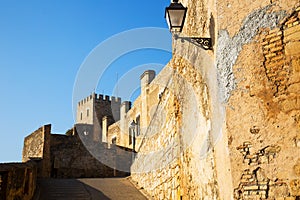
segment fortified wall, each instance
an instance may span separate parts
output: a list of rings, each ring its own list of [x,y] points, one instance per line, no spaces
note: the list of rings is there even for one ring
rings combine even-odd
[[[35,162],[31,161],[24,163],[0,163],[0,199],[3,200],[16,200],[14,199],[31,200],[33,197],[35,192],[37,175],[37,167]]]
[[[84,131],[77,132],[77,130],[83,127],[74,127],[72,135],[67,135],[51,134],[51,125],[45,125],[34,132],[25,138],[23,150],[23,161],[35,161],[38,168],[37,176],[40,178],[61,178],[102,177],[100,178],[108,177],[127,176],[129,173],[129,168],[131,164],[132,153],[130,149],[128,149],[114,145],[109,148],[106,143],[95,142],[95,141],[85,135],[78,135]],[[122,172],[117,166],[122,165]]]
[[[55,177],[94,176],[91,172],[116,175],[116,170],[121,169],[124,162],[118,162],[115,156],[128,161],[131,155],[134,160],[130,169],[132,179],[139,187],[143,188],[155,199],[237,199],[248,200],[253,199],[296,200],[300,199],[300,47],[300,4],[298,0],[285,1],[281,0],[269,1],[263,0],[245,1],[223,0],[181,0],[182,4],[187,7],[188,11],[181,36],[208,37],[212,38],[213,48],[206,51],[190,42],[173,39],[173,58],[155,78],[155,71],[148,70],[141,77],[141,94],[132,105],[129,101],[121,103],[121,99],[105,97],[94,94],[79,102],[78,107],[76,128],[85,134],[68,137],[52,135],[46,126],[25,139],[23,155],[24,161],[31,159],[39,160],[38,168],[42,175]],[[89,144],[89,153],[95,149],[102,149],[115,164],[109,168],[95,162],[85,151],[78,137]],[[122,154],[132,150],[133,154]],[[115,146],[123,146],[116,151]],[[103,155],[96,150],[96,155]]]
[[[199,1],[195,0],[181,0],[182,4],[189,8],[181,36],[212,37],[213,46],[212,50],[204,50],[192,43],[180,40],[173,39],[173,58],[155,79],[148,71],[144,80],[141,76],[141,94],[130,109],[125,105],[119,122],[107,127],[106,138],[116,138],[116,143],[134,149],[137,153],[131,169],[132,180],[156,199],[276,199],[284,200],[300,198],[300,144],[299,140],[300,128],[299,124],[300,108],[300,61],[300,8],[299,1],[293,0],[287,2],[282,0],[270,1],[250,1],[240,2],[229,0],[218,1],[214,0]]]
[[[50,147],[51,129],[51,125],[46,125],[41,127],[25,138],[24,141],[22,160],[22,162],[26,162],[32,160],[36,161],[38,165],[38,173],[41,178],[51,177],[50,176],[51,171],[50,156]]]

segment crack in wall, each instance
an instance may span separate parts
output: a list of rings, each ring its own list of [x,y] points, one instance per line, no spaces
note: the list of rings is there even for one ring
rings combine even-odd
[[[261,9],[255,11],[248,15],[245,19],[238,33],[231,39],[227,30],[220,30],[218,34],[216,64],[218,75],[218,82],[220,89],[220,93],[221,102],[225,103],[229,100],[231,92],[235,89],[236,85],[235,78],[233,72],[233,67],[236,62],[240,52],[241,52],[243,45],[250,43],[257,34],[260,28],[275,28],[279,23],[286,15],[286,12],[284,11],[271,12],[269,11],[272,6],[272,4]]]

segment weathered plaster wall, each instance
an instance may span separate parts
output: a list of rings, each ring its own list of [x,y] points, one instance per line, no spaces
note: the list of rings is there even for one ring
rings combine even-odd
[[[283,19],[286,15],[285,11],[281,11],[271,12],[271,5],[265,7],[254,10],[249,9],[248,14],[243,20],[243,23],[238,32],[231,38],[227,29],[220,29],[218,32],[217,48],[216,61],[218,71],[219,79],[218,79],[221,91],[220,90],[222,101],[226,102],[230,96],[231,91],[235,89],[235,79],[232,66],[235,64],[239,54],[241,52],[243,45],[244,45],[252,41],[257,34],[260,29],[270,27],[274,27]],[[217,17],[222,18],[222,14]],[[220,9],[220,13],[222,13],[222,8]],[[239,9],[235,12],[241,12]],[[232,17],[233,23],[235,23],[234,19]],[[229,26],[231,28],[231,22]],[[219,21],[221,24],[222,20]],[[224,24],[221,25],[224,26]]]
[[[300,155],[300,149],[297,142],[299,137],[299,125],[296,117],[300,114],[299,97],[299,65],[297,61],[300,55],[298,43],[299,43],[299,14],[298,1],[293,1],[293,6],[286,7],[286,11],[279,7],[283,2],[277,1],[268,6],[254,11],[250,11],[250,15],[265,10],[263,16],[270,22],[259,27],[253,39],[242,45],[236,61],[232,64],[233,75],[235,79],[235,88],[230,94],[228,100],[226,124],[232,171],[234,194],[235,199],[251,199],[256,198],[279,199],[294,199],[299,198],[299,175],[297,175],[298,163]],[[236,35],[242,33],[240,28]],[[278,18],[271,17],[272,15]]]

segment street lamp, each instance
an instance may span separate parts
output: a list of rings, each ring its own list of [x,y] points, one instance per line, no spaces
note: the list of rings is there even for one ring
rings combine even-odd
[[[183,40],[186,40],[199,45],[206,50],[212,49],[212,45],[211,38],[190,37],[180,37],[175,33],[179,33],[182,31],[184,24],[186,16],[187,10],[187,8],[182,5],[182,4],[177,1],[179,0],[173,0],[169,7],[166,7],[165,12],[165,17],[168,24],[170,31],[175,34],[174,35],[175,39],[179,38]]]
[[[187,9],[188,8],[184,7],[181,3],[178,3],[178,0],[174,0],[174,2],[170,4],[170,6],[166,8],[165,17],[167,21],[169,28],[172,32],[181,32],[183,27],[186,15]]]

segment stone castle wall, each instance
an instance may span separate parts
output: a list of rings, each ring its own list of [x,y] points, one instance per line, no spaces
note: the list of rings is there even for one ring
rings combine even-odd
[[[299,161],[300,157],[299,138],[300,129],[299,124],[300,105],[299,100],[299,58],[300,54],[299,21],[299,1],[262,1],[240,2],[228,0],[210,1],[182,0],[183,4],[188,7],[188,14],[182,34],[186,36],[211,36],[214,46],[212,51],[205,51],[191,43],[178,40],[173,40],[173,58],[165,68],[170,69],[171,84],[165,91],[159,90],[154,97],[159,99],[154,115],[149,112],[145,116],[150,117],[147,129],[142,137],[138,152],[132,167],[132,179],[156,199],[300,199]],[[149,102],[151,88],[152,82],[146,94],[138,100],[147,99],[148,108],[154,106]],[[135,113],[141,108],[132,107]]]
[[[126,148],[115,145],[108,147],[107,143],[102,143],[96,142],[88,135],[84,135],[84,130],[92,131],[93,127],[92,125],[81,125],[83,124],[74,126],[74,135],[67,135],[51,134],[51,125],[46,125],[40,128],[25,138],[23,150],[23,162],[31,160],[35,161],[38,169],[37,174],[39,178],[64,178],[97,177],[105,177],[128,176],[132,158],[132,154],[131,150]]]
[[[116,170],[126,171],[133,157],[134,161],[131,167],[132,180],[156,199],[239,199],[252,200],[256,199],[295,200],[300,198],[300,74],[300,6],[299,0],[250,1],[218,0],[182,0],[183,4],[189,8],[182,36],[211,37],[213,44],[212,50],[204,50],[192,43],[181,40],[173,40],[173,58],[153,81],[154,73],[149,71],[141,77],[141,94],[130,109],[129,104],[120,105],[121,101],[101,96],[91,96],[79,103],[78,127],[84,128],[84,124],[95,133],[92,139],[80,134],[81,139],[89,145],[84,147],[77,136],[70,137],[50,134],[49,127],[41,128],[25,139],[23,155],[24,161],[31,159],[43,159],[41,166],[42,171],[45,175],[50,172],[55,177],[105,176],[116,176]],[[136,135],[134,144],[129,133],[131,124],[140,117],[140,135]],[[104,155],[104,162],[110,163],[108,168],[96,162]],[[117,143],[110,145],[95,143],[103,138],[110,143]],[[91,105],[92,115],[87,116],[87,109]],[[92,151],[97,160],[87,153]],[[80,118],[85,111],[87,119]],[[138,154],[128,153],[131,148]],[[106,131],[101,130],[103,122]],[[100,136],[105,132],[105,137]]]
[[[14,199],[31,200],[33,197],[35,192],[37,175],[37,168],[36,163],[32,162],[33,161],[29,161],[25,163],[7,163],[9,164],[4,163],[0,164],[0,199],[7,200],[16,200]]]
[[[124,151],[118,152],[117,147],[108,149],[105,144],[94,143],[90,143],[90,148],[83,145],[84,144],[78,136],[71,136],[51,134],[51,154],[52,172],[51,176],[57,178],[71,178],[106,177],[122,176],[127,175],[127,173],[117,171],[118,158],[123,156],[127,159],[131,160],[131,157],[126,157]],[[90,151],[93,151],[93,149],[97,149],[98,152],[102,158],[98,159],[93,156]],[[110,159],[109,161],[105,161],[104,159]],[[108,166],[104,164],[109,164]]]
[[[39,176],[42,177],[47,178],[45,177],[50,177],[50,143],[51,125],[46,125],[41,127],[25,138],[24,141],[22,160],[22,162],[26,162],[30,160],[38,160],[36,161],[44,160],[44,162],[38,162],[38,166]]]

